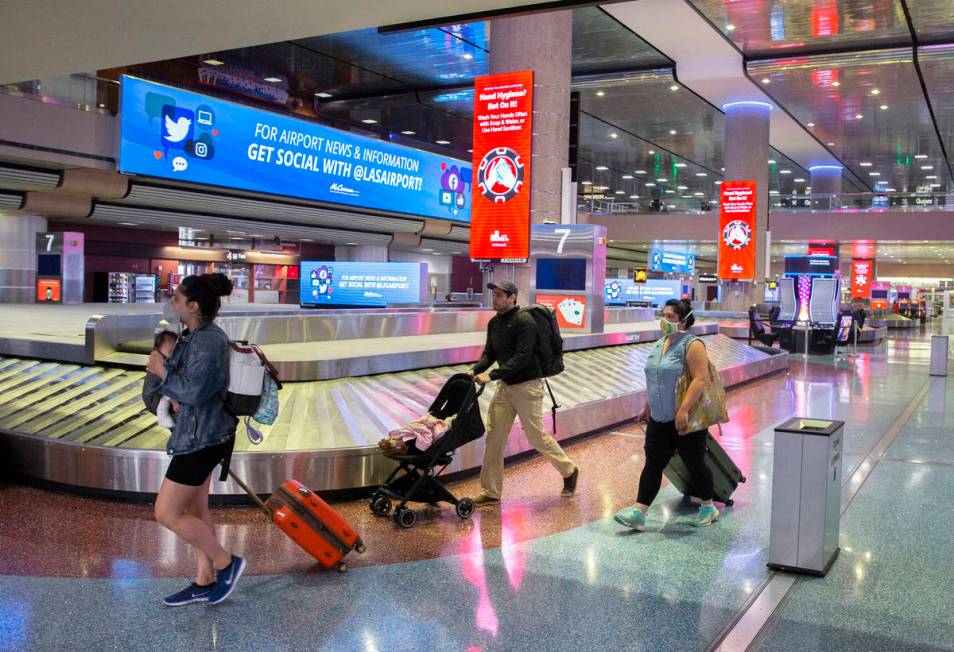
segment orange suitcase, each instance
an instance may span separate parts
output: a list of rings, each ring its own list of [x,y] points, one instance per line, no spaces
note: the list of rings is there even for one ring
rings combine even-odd
[[[316,559],[325,569],[335,566],[342,572],[348,570],[343,558],[353,550],[363,554],[365,547],[360,537],[341,515],[316,494],[297,481],[292,479],[286,481],[263,503],[243,482],[230,472],[232,477],[291,539]]]

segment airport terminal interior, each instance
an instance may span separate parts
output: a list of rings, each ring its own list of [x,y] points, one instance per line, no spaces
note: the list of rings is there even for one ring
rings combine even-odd
[[[954,320],[954,93],[954,0],[469,0],[104,3],[14,2],[0,8],[0,407],[0,651],[79,650],[534,650],[954,650],[951,610],[954,458],[954,385],[946,385]],[[200,553],[165,525],[171,466],[214,448],[200,426],[225,409],[240,416],[227,454],[215,456],[208,499],[216,538],[245,568]],[[211,336],[196,299],[211,273],[231,282],[214,322],[232,343],[216,388],[203,343]],[[643,422],[673,400],[675,456],[656,467],[662,420]],[[713,479],[714,518],[686,441],[708,428],[704,461]],[[665,466],[660,494],[643,510],[645,470]],[[533,415],[492,439],[506,409]],[[186,377],[210,389],[201,401],[174,389]],[[494,496],[491,458],[503,448],[503,490]],[[154,405],[143,400],[157,364],[164,375]],[[473,371],[486,350],[500,365],[486,377]],[[172,330],[175,346],[160,354],[155,337]],[[507,383],[516,360],[533,373]],[[576,469],[557,472],[560,445]],[[547,389],[527,404],[522,383]],[[697,431],[679,439],[683,413]],[[511,298],[526,310],[506,321]]]

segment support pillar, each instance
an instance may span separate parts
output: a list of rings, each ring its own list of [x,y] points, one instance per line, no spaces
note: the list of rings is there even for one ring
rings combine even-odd
[[[0,215],[0,290],[0,303],[35,303],[36,253],[36,234],[47,230],[47,222],[45,218],[29,215]]]
[[[756,249],[755,262],[755,282],[721,282],[721,306],[722,310],[745,311],[753,304],[764,300],[765,279],[769,270],[765,268],[769,209],[769,169],[770,145],[769,138],[771,105],[765,102],[733,102],[725,106],[725,180],[754,180],[756,184],[756,221],[754,237]]]
[[[839,196],[842,190],[842,165],[819,165],[810,167],[812,204],[813,208],[820,210],[832,210],[839,207]]]
[[[362,245],[335,245],[335,261],[342,261],[367,262],[387,262],[389,259],[388,246]]]
[[[534,73],[531,182],[531,224],[549,222],[560,223],[562,210],[562,169],[568,167],[572,28],[572,10],[492,19],[490,41],[490,74],[533,69]],[[521,304],[528,303],[530,265],[498,264],[492,273],[493,278],[513,280],[518,287]],[[484,289],[492,276],[485,272]]]

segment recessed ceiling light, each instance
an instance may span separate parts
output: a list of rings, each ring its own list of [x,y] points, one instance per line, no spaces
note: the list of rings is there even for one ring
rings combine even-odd
[[[804,183],[806,179],[802,178],[795,178],[793,181],[793,182],[798,183]]]
[[[925,179],[930,179],[932,180],[937,178],[937,176],[935,175],[927,175],[926,174]]]
[[[776,190],[770,190],[769,193],[771,195],[778,195],[780,191]]]
[[[629,198],[632,199],[639,199],[639,196],[637,195],[630,195]]]
[[[885,191],[888,192],[894,192],[897,190],[894,188],[885,188]]]
[[[605,94],[605,92],[601,90],[599,91],[597,91],[596,94],[599,97],[603,97]]]
[[[859,120],[863,118],[863,114],[859,114],[861,113],[855,115],[855,118]]]
[[[838,87],[841,85],[839,81],[835,81],[831,83],[833,87]]]
[[[621,190],[618,190],[613,193],[617,195],[621,195],[625,194],[625,192]]]
[[[609,134],[610,138],[614,139],[618,138],[618,134],[616,132],[612,132]]]
[[[450,141],[444,140],[435,140],[436,144],[443,145],[449,145],[450,143]]]
[[[585,185],[584,186],[588,185],[592,185],[592,182],[588,180],[585,180],[581,182],[581,185]]]
[[[675,84],[674,84],[669,87],[671,91],[677,91],[679,88],[679,86]]]
[[[116,224],[126,226],[135,226],[139,225],[137,223],[125,222],[119,222]]]
[[[693,195],[699,197],[704,196],[704,193],[700,192],[697,192],[692,194],[695,194]]]
[[[762,78],[761,81],[764,84],[768,84],[771,82],[770,78],[769,78],[765,77],[767,78]]]
[[[723,183],[720,179],[719,181],[714,181],[715,185],[721,185]]]
[[[596,166],[595,169],[597,171],[605,171],[609,169],[607,166],[599,165],[600,166]]]
[[[694,176],[701,177],[706,177],[707,175],[707,173],[703,172],[699,172]]]
[[[674,164],[676,168],[683,168],[687,167],[687,164],[683,163],[676,163]]]
[[[471,60],[473,59],[473,55],[468,53],[466,53],[462,55],[463,59],[467,60]]]
[[[682,185],[678,185],[677,188],[679,190],[687,190],[688,188],[688,186]]]
[[[277,83],[282,81],[282,79],[278,77],[266,77],[265,76],[264,81],[271,83]]]
[[[890,107],[887,106],[889,105],[884,104],[880,105],[880,107],[881,110],[886,110]]]
[[[625,180],[629,180],[634,178],[633,175],[623,175],[621,178]]]
[[[664,193],[669,194],[675,194],[675,191],[670,189],[668,189],[664,191],[666,192]]]
[[[647,171],[643,170],[635,170],[635,174],[645,175]]]
[[[400,132],[401,134],[410,136],[411,135],[416,135],[416,132],[412,130],[404,130]]]
[[[645,183],[646,188],[647,187],[655,187],[656,185],[657,184],[650,182]]]
[[[213,58],[209,58],[202,61],[204,64],[212,66],[217,66],[224,65],[224,62]]]
[[[926,154],[916,154],[914,158],[917,159],[924,159],[928,158],[928,155]]]
[[[231,237],[230,240],[235,241],[240,241],[244,239],[240,237],[239,237]]]
[[[875,88],[870,91],[871,95],[878,95],[880,94],[880,90],[876,88]]]
[[[870,172],[869,175],[872,176],[880,176],[880,172]]]
[[[657,178],[656,181],[658,183],[664,183],[668,182],[668,179],[666,178]]]
[[[723,168],[720,168],[722,172],[725,172],[725,167],[721,167]]]
[[[471,153],[474,151],[471,149],[467,149],[467,152]]]
[[[871,167],[873,163],[869,162],[861,162],[858,164],[862,167]]]
[[[833,142],[829,142],[828,141],[827,146],[831,147],[835,146],[835,143]]]
[[[939,183],[933,183],[929,185],[933,188],[941,187],[941,184]]]
[[[776,164],[776,160],[774,159],[769,159],[768,162],[768,164],[772,165]]]
[[[327,99],[333,97],[333,95],[329,93],[325,92],[317,92],[316,91],[315,96],[323,99]]]
[[[647,151],[649,155],[653,155],[655,154],[655,150],[651,150],[653,149]]]
[[[807,125],[809,127],[814,127],[815,125],[815,123],[813,122],[808,122]]]
[[[725,26],[726,31],[734,31],[736,28],[737,27],[733,24],[729,24]]]
[[[779,170],[779,173],[782,174],[791,174],[791,170],[785,169],[783,170]]]
[[[299,238],[299,241],[304,242],[314,242],[314,240],[309,238]]]
[[[677,133],[677,131],[675,130],[670,130],[669,133],[671,135],[676,135]]]
[[[347,242],[346,245],[351,246],[356,246],[357,244],[358,243],[351,242]]]
[[[374,119],[368,118],[364,119],[360,121],[365,124],[377,124],[378,121]]]
[[[923,165],[921,166],[920,166],[922,170],[933,170],[934,165]]]

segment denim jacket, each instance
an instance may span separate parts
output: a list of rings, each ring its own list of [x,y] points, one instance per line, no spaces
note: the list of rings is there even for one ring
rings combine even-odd
[[[167,452],[171,455],[187,454],[222,443],[234,436],[238,420],[225,410],[224,398],[229,384],[229,351],[228,338],[222,329],[212,322],[205,322],[193,331],[186,334],[181,338],[165,364],[166,376],[157,389],[159,394],[179,401],[181,408],[167,446]]]

